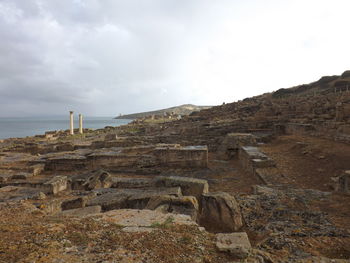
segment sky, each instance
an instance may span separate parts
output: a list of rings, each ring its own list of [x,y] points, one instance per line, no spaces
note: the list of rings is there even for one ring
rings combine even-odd
[[[276,90],[314,81],[325,75],[339,75],[350,67],[349,0],[128,0],[0,0],[0,117],[64,115],[70,110],[90,116],[110,116],[159,109],[189,103],[199,105],[217,105]]]

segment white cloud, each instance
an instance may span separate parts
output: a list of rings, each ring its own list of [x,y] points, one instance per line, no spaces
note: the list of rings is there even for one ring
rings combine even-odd
[[[82,112],[86,115],[110,115],[154,109],[186,103],[193,103],[205,105],[219,104],[281,88],[313,81],[326,74],[340,74],[349,67],[350,54],[348,50],[350,39],[348,32],[350,3],[342,0],[308,0],[263,1],[253,0],[242,1],[228,0],[213,1],[209,0],[103,0],[70,1],[66,0],[0,0],[0,109],[1,115],[65,114],[67,108]]]

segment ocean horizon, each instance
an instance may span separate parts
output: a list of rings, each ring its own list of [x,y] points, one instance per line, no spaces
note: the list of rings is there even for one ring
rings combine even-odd
[[[39,135],[43,135],[46,131],[63,130],[69,130],[69,116],[55,116],[49,117],[45,117],[0,117],[0,139],[15,138],[21,138],[29,136]],[[84,116],[83,127],[86,128],[98,129],[103,128],[107,126],[118,126],[126,124],[133,120],[114,119],[114,117],[98,117]],[[78,116],[75,116],[74,123],[74,128],[79,128]]]

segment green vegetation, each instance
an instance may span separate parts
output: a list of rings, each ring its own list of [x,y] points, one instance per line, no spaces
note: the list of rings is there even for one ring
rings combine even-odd
[[[169,228],[170,225],[174,222],[174,218],[173,216],[169,216],[163,223],[156,222],[151,225],[152,228]]]

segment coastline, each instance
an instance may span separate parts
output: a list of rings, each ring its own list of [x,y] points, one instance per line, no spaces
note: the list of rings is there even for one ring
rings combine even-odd
[[[31,136],[42,135],[49,131],[63,131],[69,129],[69,120],[68,116],[64,116],[60,117],[46,117],[8,118],[4,117],[0,118],[0,140],[8,139],[13,138],[23,138]],[[99,129],[103,128],[107,126],[113,126],[115,127],[129,123],[132,121],[127,119],[123,120],[116,120],[111,117],[92,117],[88,116],[84,118],[84,122],[83,124],[84,128],[93,129]],[[75,128],[79,126],[77,118],[74,123]]]

